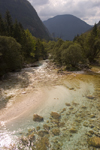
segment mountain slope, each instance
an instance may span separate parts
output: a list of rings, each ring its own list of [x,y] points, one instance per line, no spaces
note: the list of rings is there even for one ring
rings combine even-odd
[[[97,26],[100,30],[100,20],[97,24]]]
[[[3,17],[4,16],[6,11],[8,10],[10,13],[14,21],[16,18],[23,26],[26,30],[28,28],[32,34],[36,37],[48,39],[50,38],[48,30],[46,28],[38,16],[35,10],[30,3],[26,0],[0,0],[0,15],[1,13]]]
[[[43,22],[44,24],[48,29],[51,34],[53,34],[54,37],[62,38],[64,40],[73,40],[73,39],[78,33],[79,35],[85,32],[91,28],[92,27],[80,19],[72,15],[57,15],[59,16],[55,16],[54,18],[47,19],[49,20]]]

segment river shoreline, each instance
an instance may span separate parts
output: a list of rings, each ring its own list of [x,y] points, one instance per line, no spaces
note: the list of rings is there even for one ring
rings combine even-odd
[[[99,81],[100,81],[99,74],[100,69],[96,68],[92,68],[92,71],[97,74],[95,76],[93,73],[75,72],[64,72],[58,73],[58,70],[52,66],[48,66],[48,62],[44,62],[40,67],[35,67],[27,68],[23,69],[21,73],[18,73],[16,78],[16,74],[13,74],[11,77],[13,76],[12,83],[10,83],[11,79],[5,82],[2,88],[2,97],[5,98],[10,97],[8,102],[6,103],[5,108],[0,110],[0,120],[3,127],[4,121],[7,128],[12,131],[25,128],[25,131],[31,128],[37,128],[38,125],[42,129],[43,124],[47,124],[51,127],[50,134],[51,139],[55,141],[57,137],[53,136],[52,138],[52,130],[57,126],[51,122],[52,120],[49,114],[53,111],[60,113],[61,117],[60,123],[64,123],[65,125],[59,128],[62,135],[58,135],[58,141],[64,145],[59,147],[63,150],[66,148],[73,150],[75,150],[74,147],[82,149],[82,142],[79,140],[83,140],[85,144],[84,147],[87,150],[87,136],[92,136],[89,133],[91,127],[89,127],[89,122],[96,128],[99,124],[99,110],[98,106],[100,98]],[[33,121],[33,114],[35,113],[44,116],[44,122],[38,123]],[[75,134],[69,132],[73,128],[77,131]],[[51,142],[52,148],[57,143]],[[91,117],[94,113],[95,118],[93,118],[93,123]],[[86,129],[85,126],[88,120],[88,126]],[[94,133],[99,135],[99,131]],[[65,105],[65,104],[69,103],[69,106]],[[64,140],[67,139],[68,143]],[[8,82],[11,84],[8,86]],[[97,129],[93,129],[93,133],[94,131]],[[63,141],[59,140],[63,138]],[[17,80],[15,84],[15,79]],[[38,132],[36,130],[36,135]],[[13,88],[10,86],[13,85]],[[66,117],[67,114],[68,120]],[[77,143],[80,141],[80,144]],[[4,91],[3,89],[4,86]]]
[[[7,122],[9,121],[17,118],[33,107],[34,104],[34,108],[41,104],[41,102],[45,99],[44,96],[44,94],[46,98],[46,92],[45,94],[46,87],[50,85],[50,86],[55,84],[57,81],[58,76],[55,70],[52,74],[51,70],[51,66],[50,68],[48,67],[46,62],[40,62],[43,63],[42,68],[41,67],[32,67],[24,68],[21,72],[15,73],[10,74],[9,78],[7,80],[1,81],[0,86],[0,95],[1,93],[0,101],[1,105],[5,104],[4,107],[5,108],[1,108],[0,113],[0,120],[3,121]]]

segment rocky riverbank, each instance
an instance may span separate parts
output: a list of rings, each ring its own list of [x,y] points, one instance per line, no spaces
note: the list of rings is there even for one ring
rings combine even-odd
[[[24,75],[27,74],[29,80],[28,84],[23,84],[24,87],[21,87],[19,82],[14,89],[11,88],[7,89],[8,91],[18,88],[18,92],[17,96],[14,96],[9,99],[9,103],[12,99],[12,105],[8,107],[5,107],[5,111],[2,109],[4,113],[3,118],[5,121],[4,117],[7,111],[11,110],[10,112],[14,111],[18,105],[22,110],[22,115],[20,111],[19,112],[20,115],[31,120],[31,129],[28,123],[28,128],[23,131],[19,133],[19,149],[24,148],[22,149],[51,150],[59,150],[57,149],[66,150],[64,149],[71,150],[92,150],[96,149],[96,150],[100,149],[100,108],[100,76],[98,67],[95,72],[94,67],[92,70],[87,73],[83,72],[66,72],[56,73],[59,71],[55,67],[51,65],[47,62],[45,62],[44,65],[36,68],[28,68],[23,70],[19,76],[18,80],[25,77]],[[20,117],[17,110],[16,118],[12,118],[17,122]],[[34,120],[33,115],[38,116],[38,119]],[[17,149],[14,144],[12,149]],[[9,124],[10,127],[12,122],[15,125],[13,120]],[[37,105],[34,104],[35,100],[37,101]],[[43,119],[39,120],[39,115]],[[24,124],[28,121],[26,120],[28,119],[24,120]],[[10,79],[4,82],[8,83]],[[31,95],[29,102],[29,95]],[[26,111],[23,111],[24,107]],[[30,109],[34,109],[29,112]],[[6,90],[3,92],[7,92]],[[15,107],[13,107],[15,103]]]

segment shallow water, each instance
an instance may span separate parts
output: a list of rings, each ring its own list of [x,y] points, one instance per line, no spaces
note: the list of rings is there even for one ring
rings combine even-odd
[[[95,129],[100,125],[100,109],[98,109],[98,105],[100,101],[100,78],[99,69],[96,73],[90,72],[82,72],[81,74],[77,72],[70,74],[58,77],[57,76],[57,80],[59,80],[59,82],[55,81],[53,83],[49,81],[48,80],[48,76],[49,78],[55,74],[48,74],[45,77],[46,80],[44,80],[44,75],[45,71],[42,67],[38,68],[36,73],[40,75],[37,80],[35,82],[40,79],[40,83],[35,85],[36,86],[40,86],[45,91],[44,94],[44,100],[35,109],[31,107],[27,112],[18,118],[6,123],[1,120],[0,129],[0,150],[5,149],[7,149],[3,147],[10,147],[10,144],[12,144],[16,142],[21,135],[26,135],[24,134],[28,132],[28,129],[32,129],[37,127],[38,126],[42,128],[43,124],[46,124],[48,120],[50,124],[50,125],[54,126],[53,125],[50,121],[50,114],[53,110],[61,114],[61,118],[60,122],[64,122],[66,124],[62,127],[59,127],[60,131],[60,135],[58,136],[52,136],[50,133],[50,139],[52,147],[53,150],[53,148],[57,149],[56,146],[57,146],[55,140],[56,140],[60,143],[64,143],[61,145],[59,144],[60,149],[65,150],[65,149],[69,150],[82,149],[88,149],[87,140],[88,137],[87,134],[91,129],[90,125],[86,126],[82,125],[87,122],[95,127],[94,131],[98,134],[99,134],[99,129]],[[33,121],[33,114],[36,113],[44,117],[44,122],[38,123]],[[78,131],[74,133],[69,132],[71,128],[74,128]],[[65,105],[66,103],[70,103],[70,107]],[[95,116],[94,118],[90,118],[93,113]],[[44,82],[46,84],[43,86]],[[46,67],[46,64],[43,66]],[[55,78],[51,78],[51,80],[53,79]]]

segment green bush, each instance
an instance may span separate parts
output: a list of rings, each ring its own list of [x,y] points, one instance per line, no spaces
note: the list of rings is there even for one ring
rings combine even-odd
[[[63,64],[67,66],[68,65],[72,65],[70,66],[75,67],[81,62],[83,62],[83,57],[81,47],[79,44],[74,43],[70,45],[69,46],[68,48],[63,50],[62,54],[61,58],[62,57]]]
[[[0,36],[0,55],[1,53],[0,58],[0,76],[1,76],[6,73],[10,71],[15,71],[17,69],[21,69],[22,65],[22,56],[20,50],[21,52],[21,45],[19,43],[18,44],[14,38],[5,36]]]

